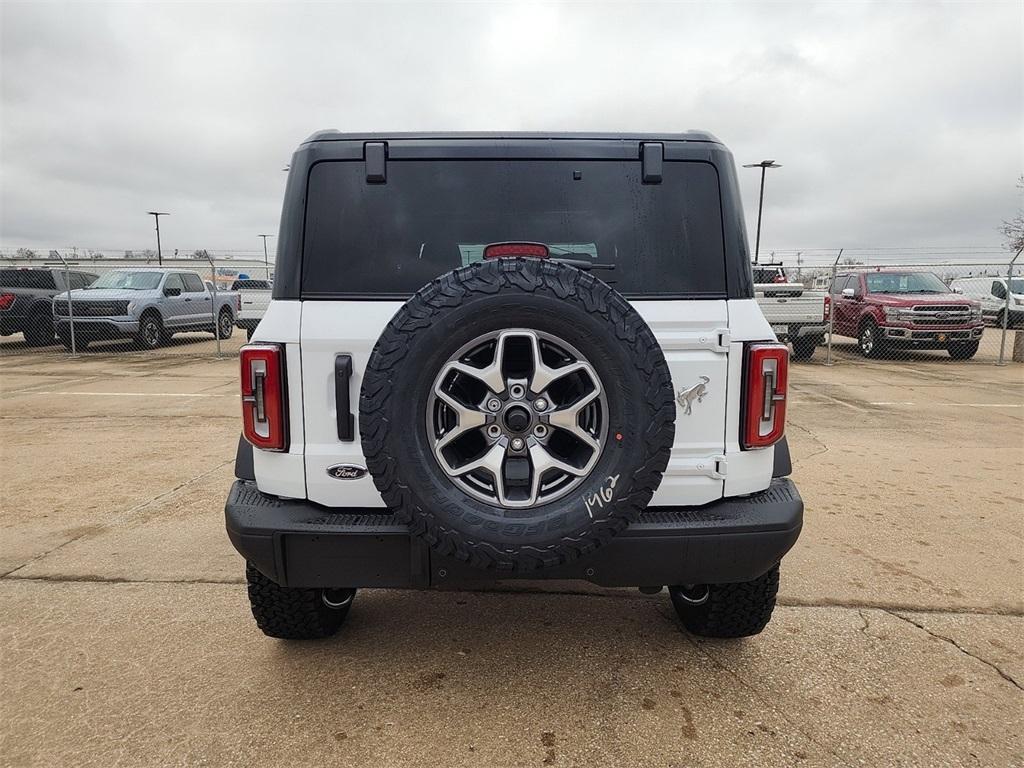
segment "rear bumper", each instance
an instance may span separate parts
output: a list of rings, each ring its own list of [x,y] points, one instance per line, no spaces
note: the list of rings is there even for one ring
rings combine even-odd
[[[498,579],[497,575],[435,553],[390,514],[379,509],[347,509],[343,512],[304,501],[284,500],[261,493],[252,481],[239,480],[233,484],[226,505],[226,528],[233,545],[244,558],[277,583],[297,587],[419,587],[471,585]],[[802,526],[803,502],[790,479],[777,477],[766,491],[740,498],[728,498],[697,508],[650,508],[639,520],[595,553],[565,565],[535,573],[525,574],[518,578],[583,580],[605,586],[655,586],[681,584],[743,582],[756,578],[775,566],[796,542]]]
[[[829,328],[826,324],[816,323],[772,323],[773,330],[780,341],[790,341],[801,338],[808,337],[823,337]]]
[[[0,318],[0,336],[6,336],[23,331],[25,324],[25,318],[22,316],[6,316]]]

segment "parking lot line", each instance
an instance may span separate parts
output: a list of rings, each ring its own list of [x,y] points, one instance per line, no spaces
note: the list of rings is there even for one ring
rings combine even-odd
[[[22,393],[28,395],[53,395],[76,396],[99,396],[122,397],[173,397],[196,398],[227,397],[237,398],[238,394],[184,393],[155,393],[133,392],[96,392],[74,391],[33,391]]]
[[[989,408],[1024,408],[1024,403],[959,403],[954,401],[949,403],[950,405],[962,407]],[[868,403],[873,406],[915,406],[920,405],[916,402],[908,401],[882,401]],[[924,403],[929,407],[933,407],[935,403]]]

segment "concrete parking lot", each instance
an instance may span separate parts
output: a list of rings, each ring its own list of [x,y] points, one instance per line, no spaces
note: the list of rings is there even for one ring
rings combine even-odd
[[[506,587],[487,592],[361,592],[346,626],[330,641],[293,645],[263,638],[249,615],[239,559],[223,534],[222,513],[238,431],[235,360],[211,358],[209,336],[153,354],[4,354],[0,364],[0,765],[478,765],[483,766],[1022,765],[1024,704],[1024,366],[965,365],[934,354],[909,361],[858,361],[840,348],[836,367],[822,366],[823,355],[793,369],[789,437],[807,510],[803,537],[783,565],[781,607],[763,635],[737,642],[701,641],[680,630],[665,594],[651,596],[566,583]]]

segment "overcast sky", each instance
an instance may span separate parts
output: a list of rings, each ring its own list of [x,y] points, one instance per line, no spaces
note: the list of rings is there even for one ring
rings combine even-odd
[[[259,249],[258,233],[276,233],[285,175],[281,170],[300,141],[316,130],[546,130],[669,131],[703,127],[725,141],[741,164],[773,157],[785,167],[768,173],[762,249],[825,247],[1000,246],[997,225],[1021,205],[1015,182],[1024,167],[1023,3],[897,3],[582,5],[123,5],[2,3],[0,135],[0,247],[152,248],[152,208],[172,212],[161,224],[165,249]],[[742,183],[752,246],[757,205],[757,170],[743,170]]]

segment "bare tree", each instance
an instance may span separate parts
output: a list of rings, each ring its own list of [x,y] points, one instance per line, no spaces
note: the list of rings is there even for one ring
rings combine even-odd
[[[1006,239],[1006,244],[1009,250],[1016,251],[1024,247],[1024,205],[1022,205],[1014,216],[1008,220],[1004,220],[999,229]],[[1020,197],[1024,202],[1024,175],[1018,177],[1017,188],[1022,191]]]

